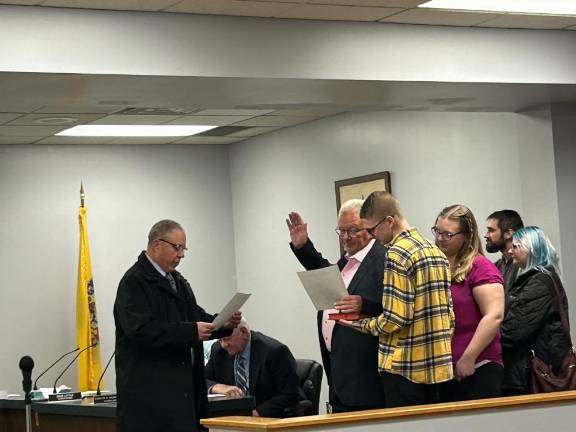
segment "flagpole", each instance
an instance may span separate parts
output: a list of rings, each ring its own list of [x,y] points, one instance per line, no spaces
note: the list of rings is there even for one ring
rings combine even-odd
[[[84,208],[84,203],[85,195],[83,187],[83,183],[81,180],[80,197],[81,207]]]

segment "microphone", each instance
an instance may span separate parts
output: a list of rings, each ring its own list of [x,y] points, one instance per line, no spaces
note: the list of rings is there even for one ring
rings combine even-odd
[[[23,356],[19,362],[19,368],[21,369],[23,377],[22,386],[23,384],[23,389],[26,398],[29,398],[29,394],[32,388],[32,383],[31,376],[32,370],[34,366],[34,362],[32,358],[28,356]]]
[[[101,395],[100,385],[104,375],[106,372],[111,362],[115,355],[115,350],[110,357],[110,358],[107,363],[104,370],[101,375],[98,382],[97,386],[97,390],[96,395]]]
[[[98,342],[96,342],[91,345],[86,347],[79,351],[64,369],[62,372],[56,379],[53,386],[53,393],[56,394],[56,386],[57,382],[70,367],[83,352],[98,345]]]
[[[35,390],[37,390],[37,383],[40,378],[45,374],[54,366],[65,357],[71,354],[80,350],[79,346],[73,350],[64,354],[60,357],[54,362],[36,378],[33,388]]]
[[[30,394],[32,387],[31,373],[34,366],[34,360],[29,356],[23,356],[19,362],[19,368],[21,369],[23,377],[22,386],[23,384],[23,390],[25,394],[25,402],[26,424],[26,431],[31,432],[32,430],[31,415],[32,417],[31,404],[31,394]]]

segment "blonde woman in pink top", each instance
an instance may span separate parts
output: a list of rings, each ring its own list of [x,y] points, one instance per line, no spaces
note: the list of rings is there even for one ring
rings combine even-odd
[[[502,276],[496,266],[484,256],[476,221],[470,209],[462,205],[453,205],[443,209],[438,216],[432,230],[436,244],[444,253],[449,260],[451,271],[451,292],[455,318],[455,329],[452,341],[452,351],[455,379],[440,385],[440,400],[445,401],[468,400],[501,396],[501,383],[503,371],[499,330],[504,310],[504,293]]]

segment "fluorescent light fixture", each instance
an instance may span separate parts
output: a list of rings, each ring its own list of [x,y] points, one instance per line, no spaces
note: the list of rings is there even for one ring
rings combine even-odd
[[[432,0],[417,6],[423,8],[432,8],[456,10],[479,11],[502,12],[534,14],[571,15],[576,15],[576,0]]]
[[[218,126],[196,125],[110,125],[91,124],[87,125],[78,125],[60,132],[55,136],[88,136],[111,137],[171,137],[188,136],[197,134],[217,127]]]

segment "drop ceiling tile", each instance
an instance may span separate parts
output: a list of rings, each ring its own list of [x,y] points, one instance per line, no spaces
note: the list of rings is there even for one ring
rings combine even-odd
[[[41,138],[37,137],[1,137],[0,135],[0,145],[10,145],[27,144],[31,144],[39,140]]]
[[[73,112],[79,114],[111,114],[125,108],[125,105],[100,104],[94,105],[75,105],[72,104],[68,105],[54,105],[44,106],[34,110],[34,113],[42,113],[57,114],[67,112]]]
[[[309,109],[288,109],[278,110],[273,112],[267,115],[274,116],[300,116],[313,117],[318,118],[337,114],[343,112],[339,109],[319,108],[315,109],[311,108]]]
[[[410,8],[418,6],[420,4],[424,3],[429,0],[310,0],[306,3],[314,4],[335,5],[364,6],[379,7],[387,7]]]
[[[172,7],[165,9],[166,12],[179,12],[201,14],[234,15],[239,16],[272,17],[282,12],[295,7],[295,3],[237,0],[184,0]]]
[[[412,24],[438,25],[461,26],[472,26],[477,25],[498,16],[499,15],[494,13],[474,12],[468,12],[452,11],[432,9],[411,9],[393,16],[381,20],[381,22]]]
[[[109,115],[92,122],[91,124],[110,125],[157,125],[164,124],[179,118],[179,116],[157,115]]]
[[[53,126],[71,127],[75,125],[88,123],[97,119],[103,116],[103,114],[56,114],[58,115],[50,114],[26,114],[28,115],[23,115],[18,118],[7,123],[8,125]]]
[[[59,127],[51,126],[0,126],[0,137],[15,137],[19,136],[24,137],[44,137],[51,136],[67,128],[66,126],[57,126]]]
[[[538,15],[518,14],[504,14],[478,25],[478,27],[505,28],[545,29],[561,29],[576,25],[576,17],[566,16],[553,16],[549,15],[545,16]]]
[[[34,144],[49,145],[78,145],[101,144],[107,144],[111,142],[113,138],[111,137],[83,137],[61,136],[53,136],[40,140]]]
[[[19,113],[6,113],[2,112],[1,114],[0,112],[0,124],[4,124],[9,122],[14,119],[18,118],[18,117],[23,115]]]
[[[382,8],[364,7],[346,6],[324,5],[300,5],[274,16],[280,18],[306,19],[323,20],[363,21],[376,21],[402,11],[402,8]]]
[[[44,0],[8,0],[4,1],[0,1],[0,4],[17,5],[25,5],[29,6],[38,5]]]
[[[246,120],[253,118],[253,116],[204,116],[195,115],[191,116],[182,116],[166,124],[175,125],[203,125],[224,126],[234,124]]]
[[[241,141],[245,139],[245,137],[220,137],[198,136],[190,136],[192,137],[187,137],[177,141],[172,142],[172,144],[230,144]]]
[[[251,137],[267,133],[276,130],[280,129],[282,127],[252,127],[241,131],[231,134],[228,136],[237,137]]]
[[[288,117],[278,116],[260,116],[235,124],[235,126],[263,126],[282,127],[286,127],[314,120],[314,117],[300,117],[292,116]]]
[[[110,144],[127,144],[136,145],[140,144],[145,145],[164,144],[168,144],[179,139],[181,137],[177,137],[171,136],[173,137],[112,137]]]
[[[115,10],[155,11],[158,11],[178,3],[178,0],[156,0],[152,1],[148,0],[45,0],[42,4],[42,6],[58,7],[81,8]]]
[[[232,116],[253,116],[264,115],[275,111],[267,109],[266,110],[258,109],[204,109],[206,110],[199,111],[193,114],[195,115]]]
[[[275,3],[291,3],[296,4],[307,3],[310,1],[308,0],[260,0],[264,2]],[[252,1],[250,0],[239,0],[242,1]]]

